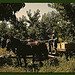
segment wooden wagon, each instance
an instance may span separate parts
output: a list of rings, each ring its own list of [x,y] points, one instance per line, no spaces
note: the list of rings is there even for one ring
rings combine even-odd
[[[66,42],[60,42],[62,43],[57,43],[57,50],[56,52],[54,48],[53,50],[55,51],[54,54],[60,54],[61,55],[66,52],[69,54],[72,53],[72,54],[75,53],[75,43],[73,42],[68,43]]]

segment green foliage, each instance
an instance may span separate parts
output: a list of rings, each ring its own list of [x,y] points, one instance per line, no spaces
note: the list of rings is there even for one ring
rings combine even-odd
[[[66,72],[64,73],[69,72],[75,72],[75,67],[73,66],[75,63],[75,58],[70,59],[69,57],[69,61],[66,61],[65,57],[64,56],[62,57],[58,57],[59,65],[58,66],[52,65],[54,66],[50,65],[51,61],[51,59],[48,60],[44,62],[44,66],[41,68],[39,72],[45,72],[43,73],[47,72],[56,73],[62,72],[60,73]]]
[[[64,4],[62,3],[56,3],[52,4],[52,7],[56,8],[59,12],[58,13],[56,12],[48,12],[48,13],[43,15],[41,20],[39,22],[40,14],[40,10],[35,11],[33,15],[32,16],[31,10],[27,11],[27,14],[29,19],[25,19],[27,18],[24,16],[18,20],[15,21],[12,19],[11,18],[16,15],[12,14],[15,13],[20,10],[20,8],[24,7],[24,4],[21,3],[17,4],[10,3],[2,4],[2,2],[0,6],[1,10],[3,9],[0,14],[0,20],[2,20],[6,19],[7,20],[11,19],[10,22],[10,28],[8,28],[8,24],[4,21],[1,22],[3,23],[0,23],[0,35],[2,36],[6,34],[13,35],[13,36],[18,38],[20,39],[24,39],[24,40],[28,38],[29,37],[35,39],[33,40],[37,40],[42,39],[40,40],[48,39],[48,35],[52,36],[52,31],[53,29],[56,30],[57,34],[58,38],[59,36],[60,41],[74,41],[75,28],[74,24],[75,26],[74,19],[75,21],[74,15],[75,9],[74,11],[75,4],[73,3]],[[44,63],[43,67],[39,67],[39,66],[34,68],[31,63],[28,63],[32,61],[27,59],[28,65],[32,65],[31,66],[26,68],[22,67],[17,67],[16,69],[13,65],[9,66],[6,62],[3,66],[0,66],[0,72],[45,72],[43,73],[48,72],[54,72],[52,73],[59,72],[75,72],[75,59],[74,57],[70,58],[69,57],[69,61],[66,61],[65,56],[61,57],[59,57],[57,58],[59,62],[59,63],[60,64],[55,66],[55,65],[54,61],[51,59],[49,59],[42,62]],[[0,55],[6,55],[7,53],[6,49],[2,49],[1,51],[0,49]],[[14,58],[13,62],[15,65],[16,60]],[[14,55],[12,52],[10,53]],[[50,4],[47,5],[50,6]],[[23,59],[22,62],[24,62]],[[37,62],[34,63],[37,64]],[[71,9],[68,9],[69,8]],[[2,13],[3,12],[5,13]],[[24,63],[23,64],[24,66]]]
[[[40,14],[40,10],[38,8],[36,12],[35,10],[33,15],[32,16],[31,10],[27,11],[27,14],[29,19],[25,19],[27,18],[24,16],[23,16],[25,20],[24,21],[28,23],[28,28],[27,26],[28,30],[28,35],[29,37],[35,39],[33,40],[38,40],[39,38],[38,34],[39,36],[39,29],[40,21],[39,23]]]
[[[11,20],[16,20],[16,18],[15,13],[21,9],[21,8],[25,6],[25,4],[23,3],[0,3],[0,20],[8,20],[13,19]]]
[[[66,36],[64,37],[68,39],[67,40],[71,41],[75,41],[75,35],[74,37],[75,31],[75,17],[74,19],[75,15],[75,3],[55,3],[51,4],[48,4],[48,6],[49,6],[56,9],[60,14],[61,15],[63,20],[64,20],[64,23],[66,21],[65,25],[63,24],[64,27],[63,28],[65,27],[65,32],[67,33],[63,34]],[[70,22],[70,23],[69,24],[69,22]]]
[[[23,18],[19,18],[19,22],[16,18],[16,21],[15,21],[11,19],[10,22],[12,26],[10,27],[12,28],[7,28],[8,25],[7,24],[5,28],[3,28],[1,26],[0,30],[1,30],[0,34],[2,35],[6,33],[9,34],[11,34],[16,37],[22,39],[27,39],[29,37],[34,39],[35,40],[44,40],[49,39],[48,35],[50,35],[51,37],[53,28],[56,32],[57,34],[58,39],[59,38],[62,38],[62,41],[66,41],[71,42],[69,41],[74,41],[75,37],[74,38],[75,30],[74,21],[73,23],[71,19],[70,21],[70,17],[69,19],[68,16],[66,12],[67,12],[66,8],[64,8],[63,3],[55,3],[51,5],[51,7],[53,7],[57,9],[57,11],[58,11],[60,12],[55,12],[51,11],[53,12],[49,12],[46,14],[42,15],[41,21],[40,19],[39,21],[40,15],[40,11],[38,8],[36,12],[35,10],[33,15],[32,16],[31,10],[27,11],[27,14],[29,19],[25,19],[27,18],[24,16],[21,17]],[[73,6],[71,7],[74,7],[74,4],[73,3],[69,5]],[[18,8],[14,10],[16,10],[16,11],[14,11],[15,13],[17,10],[21,10]],[[49,7],[50,5],[49,3],[48,5]],[[10,5],[9,3],[8,5]]]
[[[0,23],[0,36],[1,36],[5,35],[8,29],[7,28],[7,23],[3,21],[4,22]]]
[[[27,26],[27,24],[22,22],[24,21],[20,18],[19,21],[13,22],[15,21],[10,21],[11,25],[12,23],[11,29],[10,27],[7,33],[7,34],[12,35],[17,38],[21,39],[25,39],[24,40],[28,37],[27,28],[26,24]]]

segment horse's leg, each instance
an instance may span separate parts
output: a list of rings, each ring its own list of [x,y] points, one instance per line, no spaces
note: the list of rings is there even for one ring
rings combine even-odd
[[[34,53],[33,55],[33,61],[32,59],[34,65]]]
[[[27,67],[26,59],[26,55],[22,58],[24,59],[25,67]]]
[[[21,57],[20,56],[18,57],[19,61],[19,64],[22,68]]]
[[[40,67],[44,65],[43,64],[41,60],[42,60],[42,54],[40,52],[39,57],[39,59]]]
[[[17,63],[18,63],[16,66],[19,66],[19,61],[18,57],[15,59],[17,59]]]
[[[40,59],[40,67],[44,66],[43,65],[43,64]]]
[[[17,48],[12,48],[13,52],[15,53],[17,62],[18,64],[17,63],[16,67],[19,66],[19,57],[17,53],[17,49],[16,51]]]
[[[48,53],[49,55],[47,47],[45,44],[43,51],[44,50],[43,52],[46,59],[48,59]]]
[[[17,59],[17,63],[19,63],[15,66],[20,66],[18,65],[22,66],[21,59],[19,55],[16,59]]]

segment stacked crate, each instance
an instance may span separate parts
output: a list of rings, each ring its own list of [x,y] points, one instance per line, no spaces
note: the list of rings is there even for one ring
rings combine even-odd
[[[68,43],[66,42],[60,42],[62,43],[58,43],[57,46],[57,51],[66,51],[66,47],[64,46]]]

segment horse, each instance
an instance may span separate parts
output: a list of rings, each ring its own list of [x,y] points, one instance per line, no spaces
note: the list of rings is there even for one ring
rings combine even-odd
[[[17,67],[18,65],[22,66],[21,59],[21,57],[24,59],[25,67],[27,67],[26,59],[26,55],[33,55],[33,63],[34,61],[34,57],[35,55],[38,56],[39,62],[40,62],[40,66],[43,66],[43,64],[41,60],[42,60],[42,56],[43,54],[46,58],[47,60],[48,56],[48,52],[47,47],[45,43],[41,43],[37,45],[33,45],[25,43],[25,42],[19,40],[19,39],[12,37],[14,36],[8,37],[6,35],[6,38],[3,38],[1,41],[2,48],[6,47],[7,48],[7,52],[8,51],[12,50],[16,55],[17,57],[18,55],[17,62],[18,60],[18,64]]]

